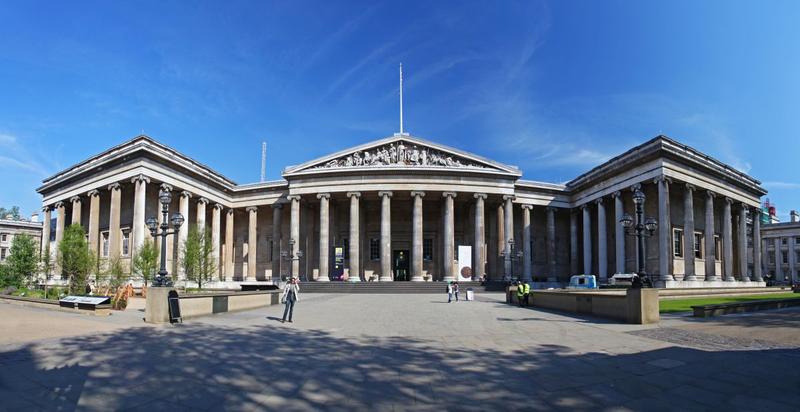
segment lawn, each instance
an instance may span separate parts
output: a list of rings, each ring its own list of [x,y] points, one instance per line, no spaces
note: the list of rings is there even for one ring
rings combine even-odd
[[[794,298],[800,298],[800,294],[791,293],[786,293],[763,295],[730,296],[726,297],[709,297],[681,299],[660,300],[659,305],[660,313],[670,313],[692,311],[691,305],[699,305],[729,303],[748,301],[777,299]]]

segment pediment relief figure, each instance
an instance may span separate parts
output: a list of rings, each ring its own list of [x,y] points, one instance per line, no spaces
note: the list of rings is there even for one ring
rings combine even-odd
[[[356,167],[375,166],[392,166],[409,167],[420,166],[425,167],[476,168],[484,169],[487,167],[459,157],[449,153],[423,146],[402,141],[398,141],[373,148],[353,152],[314,167],[314,169],[322,169]]]

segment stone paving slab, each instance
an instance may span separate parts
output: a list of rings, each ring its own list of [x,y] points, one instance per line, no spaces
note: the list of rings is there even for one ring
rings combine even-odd
[[[198,319],[174,326],[142,327],[119,318],[116,330],[88,329],[86,334],[0,344],[0,400],[13,399],[0,405],[0,411],[61,410],[105,411],[110,410],[233,410],[341,411],[602,410],[797,410],[800,348],[742,348],[741,342],[704,348],[669,341],[683,325],[678,318],[657,326],[620,325],[601,320],[504,305],[502,295],[482,294],[479,301],[446,304],[446,295],[306,295],[297,304],[293,325],[277,322],[283,308],[277,306]],[[41,314],[26,314],[32,322]]]

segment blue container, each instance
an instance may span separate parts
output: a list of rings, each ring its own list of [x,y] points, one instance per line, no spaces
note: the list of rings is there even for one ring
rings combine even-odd
[[[570,282],[567,288],[572,289],[597,289],[598,287],[595,275],[575,275],[570,278]]]

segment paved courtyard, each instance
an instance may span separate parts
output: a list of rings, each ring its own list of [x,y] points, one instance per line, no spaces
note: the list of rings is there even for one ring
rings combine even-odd
[[[671,316],[652,326],[623,325],[504,305],[501,295],[480,295],[478,301],[446,304],[439,295],[302,295],[292,325],[278,322],[282,306],[198,319],[174,326],[145,326],[136,307],[107,319],[0,304],[0,410],[289,410],[381,410],[726,410],[795,410],[800,403],[800,343],[797,330],[800,310],[789,310],[732,316],[709,321]]]

